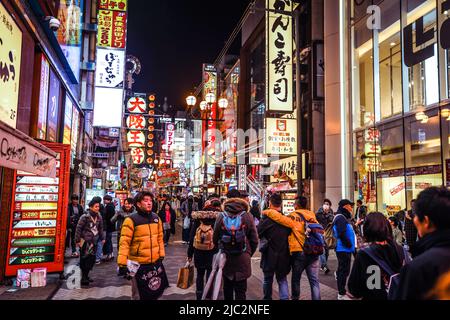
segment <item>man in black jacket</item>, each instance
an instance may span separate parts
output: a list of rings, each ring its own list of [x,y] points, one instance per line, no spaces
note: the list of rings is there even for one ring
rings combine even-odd
[[[75,194],[71,196],[71,204],[69,204],[68,211],[67,229],[66,246],[67,248],[71,247],[72,253],[72,257],[79,257],[76,246],[75,239],[75,233],[79,218],[84,214],[83,208],[79,203],[79,196]]]
[[[396,299],[401,300],[418,300],[431,299],[430,293],[436,285],[439,278],[443,275],[450,271],[450,191],[445,188],[438,188],[434,187],[423,191],[419,195],[415,203],[415,212],[414,223],[417,228],[420,239],[414,246],[412,250],[413,261],[404,267],[400,274],[400,278],[399,289],[396,295]]]
[[[264,290],[264,300],[272,300],[272,290],[273,278],[275,274],[279,287],[280,300],[289,300],[289,291],[287,277],[290,271],[290,254],[288,240],[291,230],[275,222],[264,215],[258,227],[258,232],[261,242],[260,250],[261,252],[261,268],[264,273],[263,292]],[[275,193],[270,197],[268,210],[273,210],[282,213],[282,199],[280,194]]]
[[[102,212],[102,216],[104,223],[104,229],[106,232],[106,239],[105,243],[103,247],[103,252],[105,256],[105,260],[110,261],[114,259],[112,239],[112,234],[115,230],[115,224],[111,220],[115,214],[115,207],[112,201],[112,197],[106,194],[103,199],[104,203],[104,209]]]

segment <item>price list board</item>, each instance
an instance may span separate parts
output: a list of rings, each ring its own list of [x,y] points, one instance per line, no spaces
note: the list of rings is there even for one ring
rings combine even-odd
[[[51,143],[42,143],[47,147],[57,153],[57,159],[56,163],[57,169],[55,178],[42,177],[22,171],[15,171],[12,200],[12,207],[10,223],[6,270],[6,276],[15,276],[18,269],[38,268],[45,267],[48,273],[64,272],[64,264],[65,240],[66,235],[70,172],[70,146]]]

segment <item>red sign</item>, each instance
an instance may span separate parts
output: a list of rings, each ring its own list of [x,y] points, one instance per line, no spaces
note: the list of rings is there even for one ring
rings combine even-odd
[[[393,196],[400,192],[401,191],[405,189],[405,184],[404,182],[394,188],[390,190],[391,195]]]
[[[6,276],[15,276],[18,269],[43,267],[47,269],[49,273],[64,272],[64,260],[68,202],[69,193],[70,171],[70,145],[65,145],[45,142],[41,142],[47,147],[57,153],[60,167],[57,171],[57,179],[54,179],[52,185],[54,191],[58,190],[58,198],[50,199],[37,203],[29,202],[31,201],[22,202],[25,195],[25,201],[29,195],[30,199],[39,195],[47,189],[41,190],[37,187],[30,191],[21,187],[22,177],[29,177],[26,173],[14,171],[14,182],[12,188],[12,206],[10,224],[10,231],[8,240],[7,261],[5,273]],[[18,257],[11,257],[11,252],[15,252],[18,242],[26,242],[29,247],[40,247],[44,243],[52,244],[54,247],[42,254],[37,250],[36,255],[30,254]],[[13,228],[21,222],[20,226],[25,227],[34,224],[41,227],[26,229]],[[37,182],[44,178],[31,175]],[[45,208],[55,208],[55,210],[49,210]],[[15,199],[20,199],[20,201],[15,201]],[[44,227],[48,225],[52,227]],[[28,186],[32,185],[27,183]]]
[[[98,13],[98,35],[97,46],[100,47],[125,48],[126,38],[126,18],[127,16],[125,12],[121,12],[105,10],[100,10]]]
[[[127,0],[99,0],[98,3],[98,5],[99,9],[106,10],[125,11],[127,10]]]

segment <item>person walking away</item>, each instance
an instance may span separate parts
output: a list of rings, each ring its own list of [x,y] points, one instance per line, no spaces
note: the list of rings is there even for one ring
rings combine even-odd
[[[337,244],[335,249],[338,261],[338,269],[336,273],[338,292],[338,300],[348,300],[352,299],[347,295],[346,285],[348,277],[350,273],[351,263],[351,256],[356,252],[356,235],[351,223],[351,221],[354,203],[346,199],[339,201],[339,207],[333,222],[333,231],[334,235],[337,240]]]
[[[393,238],[396,243],[401,246],[403,246],[404,241],[403,232],[400,230],[399,225],[398,219],[396,217],[392,216],[393,217],[389,217],[389,221],[390,225],[391,225]]]
[[[127,272],[127,265],[128,261],[138,262],[139,268],[132,280],[132,300],[156,300],[160,298],[164,291],[168,286],[168,280],[162,262],[165,256],[165,251],[163,237],[163,225],[157,214],[152,211],[153,199],[153,195],[148,192],[142,192],[137,194],[134,200],[137,212],[132,214],[126,218],[122,226],[118,258],[117,262],[119,267],[119,273],[124,276]]]
[[[116,229],[118,231],[117,238],[117,248],[119,248],[120,239],[122,226],[125,219],[126,218],[136,211],[134,207],[134,202],[133,198],[128,198],[124,200],[124,205],[123,205],[121,210],[115,214],[111,220],[112,223],[115,223]]]
[[[252,203],[251,210],[250,208],[250,213],[251,213],[253,217],[255,222],[255,226],[259,226],[258,225],[261,219],[261,212],[260,208],[259,203],[257,200],[253,200]]]
[[[357,227],[357,231],[358,235],[362,237],[363,235],[363,226],[367,212],[367,207],[364,205],[362,200],[357,200],[357,206],[355,214],[355,226]]]
[[[196,283],[196,294],[197,300],[201,300],[203,295],[205,284],[210,276],[212,271],[213,258],[218,250],[213,241],[214,227],[215,222],[221,210],[221,204],[219,199],[214,199],[214,198],[207,201],[203,211],[194,211],[192,214],[193,224],[190,233],[190,239],[187,254],[187,260],[190,264],[194,257],[194,264],[197,272]]]
[[[287,276],[291,270],[290,263],[290,254],[288,242],[288,238],[291,232],[291,229],[278,224],[266,216],[271,212],[282,214],[282,198],[280,194],[274,193],[270,199],[269,209],[264,213],[264,217],[260,222],[258,229],[258,233],[260,241],[261,261],[261,268],[264,274],[263,288],[264,296],[263,300],[272,300],[272,289],[274,274],[278,282],[280,300],[289,300],[289,290]]]
[[[166,246],[168,245],[171,233],[175,235],[175,229],[176,215],[175,211],[171,206],[169,201],[167,201],[163,204],[162,208],[164,208],[159,212],[159,216],[162,222],[163,222],[164,238],[164,245]]]
[[[193,193],[189,193],[188,198],[182,205],[181,209],[183,216],[183,230],[182,239],[184,243],[188,243],[189,241],[190,230],[191,224],[191,216],[193,211],[198,211],[199,209],[197,203],[194,199]]]
[[[88,286],[93,280],[89,278],[89,273],[92,269],[95,263],[96,255],[96,247],[99,242],[105,243],[103,228],[103,223],[100,211],[100,206],[101,198],[90,200],[88,211],[80,217],[76,228],[75,239],[77,247],[80,248],[80,267],[82,275],[81,285]]]
[[[332,227],[332,223],[334,218],[334,213],[332,209],[332,204],[329,199],[325,199],[321,208],[317,211],[316,216],[317,221],[321,224],[325,231],[326,230]],[[329,252],[329,248],[326,242],[325,243],[324,253],[320,257],[320,269],[327,275],[330,271],[328,264]]]
[[[292,300],[299,300],[300,296],[300,285],[302,274],[305,269],[310,284],[312,300],[321,300],[319,277],[319,257],[324,253],[324,249],[323,228],[318,222],[314,213],[307,209],[308,201],[306,197],[301,196],[296,198],[294,206],[295,211],[287,217],[278,212],[270,211],[264,211],[263,214],[267,214],[268,217],[276,222],[288,227],[292,230],[288,239],[291,256],[292,274]]]
[[[388,300],[387,290],[388,289],[391,275],[399,273],[402,267],[406,262],[406,252],[401,245],[398,244],[393,240],[391,226],[389,222],[382,213],[374,212],[367,215],[363,226],[364,238],[365,242],[370,245],[358,251],[348,281],[348,288],[351,295],[362,300]],[[371,271],[374,265],[378,267],[378,273],[381,277],[374,279],[374,271]]]
[[[413,260],[401,270],[398,291],[395,297],[398,300],[423,300],[430,299],[430,293],[438,284],[440,278],[450,271],[450,191],[442,186],[441,188],[433,187],[421,192],[418,197],[415,203],[415,212],[414,223],[418,231],[420,239],[412,249],[412,254]]]
[[[213,239],[215,244],[226,256],[226,262],[223,271],[223,288],[225,300],[246,300],[247,280],[252,275],[251,266],[251,258],[257,249],[258,245],[258,235],[253,218],[249,212],[249,204],[244,200],[240,198],[231,198],[226,200],[223,206],[224,211],[220,214],[215,223]]]
[[[104,261],[112,261],[114,258],[112,239],[112,235],[115,230],[115,225],[112,219],[116,213],[114,205],[112,201],[112,196],[106,195],[103,199],[105,207],[102,218],[103,217],[106,234],[106,239],[105,243],[103,247],[103,252],[105,256]]]
[[[71,196],[71,203],[69,206],[68,211],[67,234],[66,243],[66,247],[71,248],[72,254],[71,256],[75,258],[79,257],[77,250],[75,238],[76,229],[79,219],[84,213],[83,207],[79,203],[79,196],[75,194]]]
[[[406,243],[408,247],[409,252],[411,253],[415,244],[417,241],[418,236],[418,232],[414,222],[415,212],[415,200],[412,200],[411,203],[411,210],[410,210],[406,212],[405,221],[405,233]]]

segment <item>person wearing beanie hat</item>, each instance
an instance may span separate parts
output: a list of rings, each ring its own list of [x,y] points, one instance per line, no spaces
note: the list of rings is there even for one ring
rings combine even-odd
[[[252,272],[251,267],[251,258],[257,249],[259,240],[253,217],[249,212],[250,208],[248,203],[244,200],[240,198],[230,198],[224,202],[223,207],[224,211],[218,217],[214,229],[214,244],[226,254],[226,262],[223,269],[223,288],[225,300],[246,300],[247,283],[247,279],[251,277]],[[244,247],[238,254],[230,246],[228,231],[226,224],[231,221],[235,223],[240,220],[240,227],[235,233],[242,232],[244,236],[242,240],[238,243]],[[236,235],[236,240],[239,238]]]

